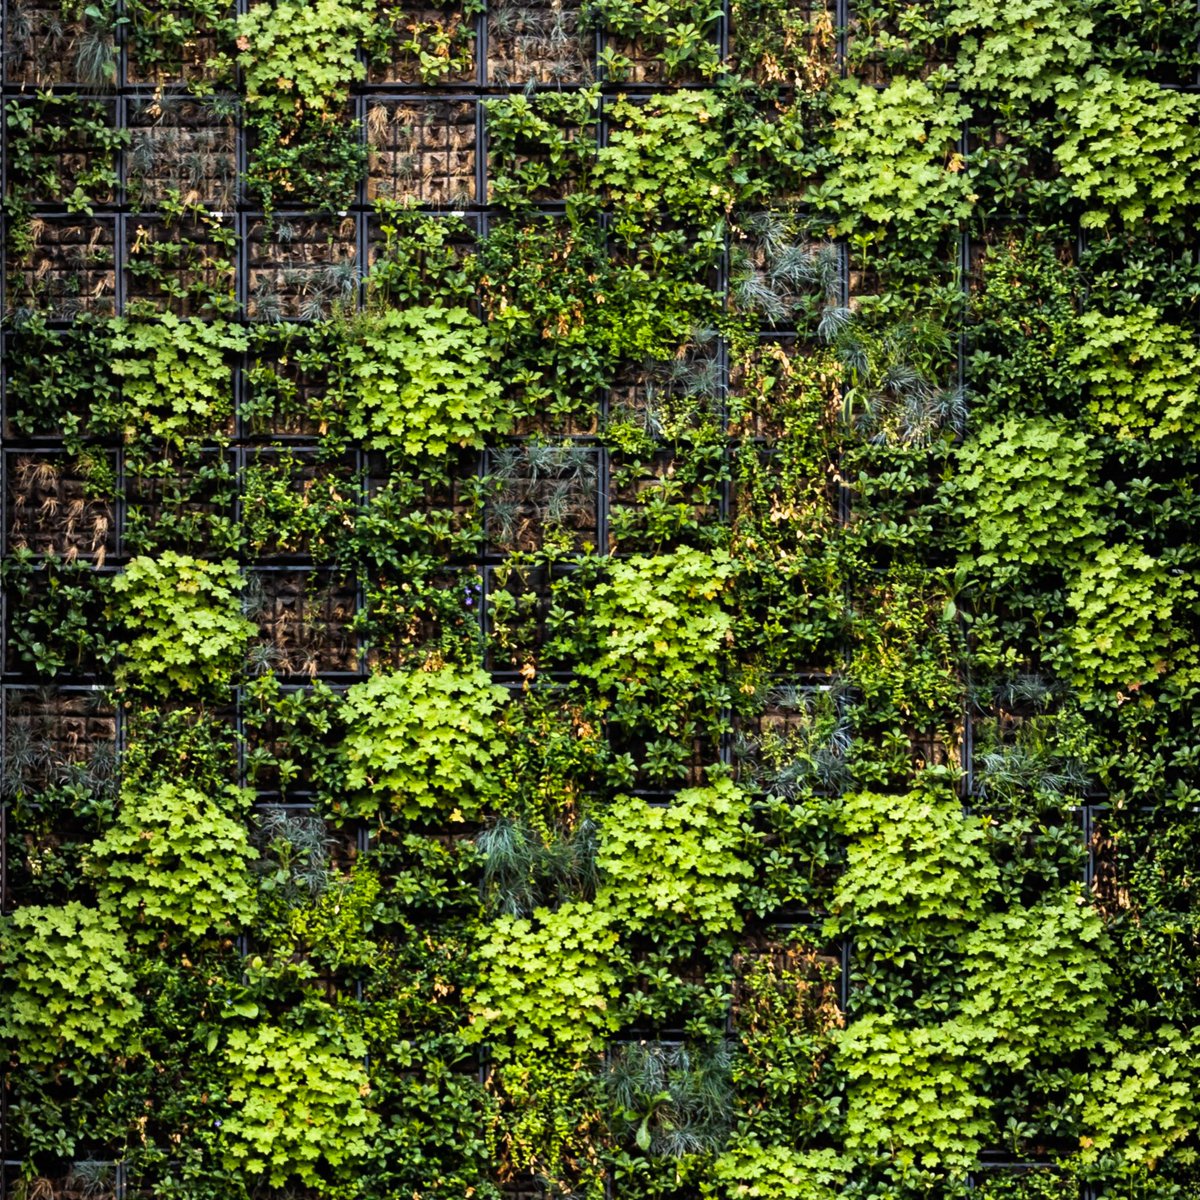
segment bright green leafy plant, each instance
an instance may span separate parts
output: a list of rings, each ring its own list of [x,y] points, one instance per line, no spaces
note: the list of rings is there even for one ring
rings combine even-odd
[[[1082,1158],[1094,1164],[1104,1154],[1115,1153],[1129,1170],[1151,1168],[1194,1131],[1197,1118],[1197,1050],[1194,1037],[1174,1027],[1164,1026],[1148,1043],[1131,1028],[1120,1029],[1118,1040],[1106,1040],[1103,1065],[1094,1073],[1083,1108]]]
[[[1103,499],[1099,490],[1101,454],[1086,432],[1074,430],[1066,421],[1034,417],[1024,419],[1013,416],[986,426],[959,450],[959,472],[953,486],[958,510],[966,518],[972,539],[971,562],[1009,578],[1046,564],[1063,562],[1067,556],[1082,555],[1104,535]]]
[[[0,1033],[27,1062],[49,1064],[65,1058],[74,1060],[81,1055],[133,1055],[138,1050],[138,1029],[143,1009],[134,992],[135,983],[128,943],[116,917],[74,901],[60,907],[25,907],[0,922],[0,962],[6,983],[4,1004],[0,1008]]]
[[[998,873],[986,846],[984,823],[977,817],[964,815],[952,788],[929,781],[921,787],[901,796],[861,792],[844,796],[841,824],[850,837],[846,865],[833,894],[833,907],[839,928],[861,927],[918,936],[924,933],[960,934],[979,919]]]
[[[1166,670],[1179,634],[1175,621],[1177,608],[1196,596],[1195,586],[1185,576],[1172,572],[1168,564],[1136,544],[1119,543],[1098,547],[1093,560],[1081,564],[1066,597],[1076,617],[1068,633],[1076,686],[1086,689],[1119,684],[1141,686]]]
[[[601,820],[597,864],[604,878],[596,902],[633,928],[662,931],[668,935],[691,930],[710,938],[741,927],[740,894],[745,882],[754,876],[746,853],[751,836],[749,799],[728,778],[718,777],[707,787],[686,789],[676,794],[667,806],[655,806],[634,797],[618,796]]]
[[[619,933],[608,910],[585,901],[568,901],[556,910],[537,909],[530,919],[501,916],[487,931],[478,952],[482,963],[482,980],[470,994],[469,1040],[486,1040],[498,1059],[516,1055],[555,1055],[575,1059],[602,1050],[604,1039],[620,1026]]]
[[[1038,102],[1048,100],[1073,72],[1087,65],[1094,51],[1089,38],[1097,22],[1085,4],[1072,3],[1064,6],[1049,0],[968,0],[954,4],[946,17],[947,25],[962,37],[955,70],[961,86],[991,96]]]
[[[813,201],[829,207],[838,230],[844,233],[856,228],[861,215],[878,224],[955,220],[970,215],[972,201],[962,156],[956,148],[968,107],[951,102],[937,80],[932,83],[900,78],[881,91],[849,81],[833,96],[833,131],[830,144],[836,163],[828,179],[812,192]]]
[[[442,456],[451,447],[481,447],[485,436],[504,427],[498,384],[488,376],[493,357],[483,325],[464,308],[408,308],[366,313],[351,324],[345,355],[350,388],[346,420],[347,435],[371,448],[408,455]]]
[[[112,370],[121,382],[120,398],[94,410],[98,432],[120,432],[130,441],[145,434],[177,446],[196,438],[218,444],[228,436],[233,410],[232,355],[247,348],[245,331],[224,321],[183,320],[168,312],[155,317],[121,318],[112,323]]]
[[[132,689],[167,695],[175,689],[188,695],[223,689],[241,663],[256,626],[242,615],[240,603],[241,577],[236,561],[209,562],[167,550],[156,559],[141,557],[132,559],[112,583],[110,609],[126,635],[119,648],[123,661],[119,671],[122,682]]]
[[[375,675],[347,691],[344,718],[347,730],[342,746],[346,764],[347,812],[361,817],[393,812],[410,819],[440,817],[459,820],[477,813],[484,799],[498,788],[496,770],[504,749],[493,724],[508,696],[483,670],[444,666],[433,669]]]
[[[831,1149],[800,1150],[790,1146],[764,1145],[749,1141],[738,1141],[716,1159],[705,1196],[722,1197],[727,1200],[832,1200],[839,1195],[852,1169],[851,1160]]]
[[[1030,908],[988,914],[964,940],[966,980],[962,1015],[979,1026],[980,1055],[986,1060],[1023,1070],[1035,1055],[1062,1056],[1092,1046],[1105,1028],[1112,978],[1104,957],[1112,949],[1099,913],[1074,892],[1064,892]]]
[[[1090,385],[1089,414],[1100,431],[1122,437],[1144,437],[1153,440],[1176,436],[1194,439],[1200,428],[1200,349],[1191,330],[1168,322],[1157,308],[1149,304],[1130,313],[1110,316],[1088,311],[1079,318],[1079,329],[1086,342],[1071,353],[1070,362],[1079,369],[1079,378]]]
[[[1159,224],[1177,220],[1200,196],[1200,103],[1195,96],[1169,90],[1150,80],[1130,77],[1094,65],[1077,85],[1066,90],[1058,102],[1065,133],[1054,154],[1073,195],[1087,207],[1081,220],[1085,227],[1103,227],[1117,218],[1128,226],[1144,220]]]
[[[657,688],[689,691],[714,673],[733,624],[723,600],[735,570],[727,553],[685,549],[655,557],[636,555],[610,563],[608,582],[599,583],[592,593],[590,613],[601,634],[601,651],[595,661],[581,664],[580,670],[606,688],[635,693]]]
[[[132,928],[135,939],[144,944],[158,937],[160,928],[178,929],[191,938],[239,928],[254,916],[256,906],[255,885],[246,867],[257,854],[250,846],[244,816],[251,794],[231,787],[212,797],[198,789],[165,781],[150,789],[123,787],[116,823],[91,847],[90,864],[102,910],[118,914]]]
[[[228,1076],[228,1098],[234,1110],[221,1126],[221,1145],[226,1168],[259,1177],[276,1188],[295,1180],[324,1193],[330,1187],[327,1170],[345,1179],[366,1159],[380,1120],[368,1105],[371,1089],[362,1060],[366,1046],[355,1034],[332,1038],[312,1029],[299,1030],[262,1023],[250,1029],[234,1028],[226,1037],[224,1054]]]
[[[896,1164],[903,1171],[941,1171],[961,1180],[974,1166],[979,1152],[992,1132],[988,1103],[980,1088],[983,1071],[977,1056],[978,1039],[969,1027],[955,1020],[938,1025],[907,1027],[890,1014],[870,1014],[851,1023],[837,1036],[837,1060],[849,1079],[846,1116],[846,1149],[852,1156]]]

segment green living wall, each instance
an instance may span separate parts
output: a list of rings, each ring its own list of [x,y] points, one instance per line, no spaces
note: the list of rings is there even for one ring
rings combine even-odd
[[[3,104],[3,842],[0,1013],[4,1068],[1,1196],[17,1200],[899,1200],[980,1194],[981,1200],[1196,1200],[1200,1195],[1200,626],[1200,258],[1200,16],[1191,0],[878,0],[826,9],[794,0],[239,0],[5,0]]]

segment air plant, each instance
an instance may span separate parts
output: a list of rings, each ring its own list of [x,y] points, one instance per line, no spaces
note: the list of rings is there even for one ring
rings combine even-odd
[[[113,27],[108,21],[98,21],[90,14],[100,12],[95,6],[88,6],[89,17],[75,41],[72,55],[76,81],[92,90],[101,91],[116,86],[117,62]]]
[[[793,214],[765,212],[750,215],[741,228],[747,242],[734,248],[732,288],[735,301],[740,309],[759,313],[768,324],[780,326],[794,323],[799,327],[815,319],[817,336],[825,342],[833,342],[851,319],[851,312],[842,302],[843,281],[842,258],[837,246],[830,242],[813,242],[803,237]]]
[[[639,400],[616,402],[613,406],[613,419],[638,425],[654,438],[673,438],[685,433],[699,420],[719,416],[723,393],[723,375],[717,353],[717,333],[710,329],[695,329],[690,335],[689,340],[672,359],[650,361],[644,365]]]
[[[843,327],[835,346],[852,379],[845,395],[846,409],[863,435],[873,442],[926,445],[945,432],[960,436],[965,428],[967,411],[965,390],[958,386],[943,387],[934,377],[935,365],[951,357],[950,338],[943,327],[927,322],[898,322],[880,333],[869,331],[852,322]]]
[[[508,52],[503,60],[489,64],[489,77],[493,83],[511,84],[523,67],[527,74],[527,89],[536,82],[535,63],[543,66],[545,83],[567,82],[590,76],[590,66],[582,49],[577,16],[556,3],[540,9],[527,5],[502,2],[488,8],[489,45],[494,55],[498,46],[509,43]]]
[[[597,833],[594,823],[586,817],[571,829],[559,828],[544,835],[522,819],[501,817],[476,837],[475,842],[482,855],[484,869],[483,890],[486,903],[492,911],[516,916],[527,915],[538,907],[558,905],[570,898],[589,898],[594,895],[598,880],[596,867]]]
[[[1089,777],[1079,760],[1061,758],[1048,752],[1044,747],[1025,745],[1019,742],[982,755],[978,772],[979,794],[985,799],[1011,803],[1026,795],[1052,800],[1080,796],[1088,787]]]
[[[78,735],[79,723],[61,721],[64,714],[58,707],[60,698],[54,689],[35,689],[28,714],[15,708],[10,710],[0,770],[0,794],[9,799],[19,800],[44,791],[68,791],[80,797],[87,797],[89,806],[107,806],[115,799],[117,780],[117,752],[115,740],[84,740]],[[88,692],[82,698],[82,713],[72,714],[86,716],[104,711],[104,700],[99,693]]]
[[[1064,716],[1047,711],[1055,696],[1049,683],[1038,674],[1020,672],[997,685],[993,702],[996,719],[983,727],[983,746],[977,757],[977,788],[982,799],[1009,805],[1018,803],[1024,798],[1057,807],[1065,800],[1077,799],[1085,793],[1092,780],[1080,758],[1061,750],[1058,742]]]
[[[66,1191],[78,1193],[82,1200],[109,1200],[117,1195],[117,1169],[115,1163],[100,1161],[80,1161],[73,1164],[66,1181]]]
[[[326,891],[332,880],[331,852],[335,842],[328,834],[324,821],[314,813],[296,811],[280,805],[266,805],[257,810],[257,829],[255,839],[263,853],[255,863],[255,868],[264,879],[266,890],[272,891],[291,907],[297,907],[317,898]]]
[[[731,1130],[733,1093],[730,1046],[723,1042],[711,1047],[643,1042],[622,1047],[613,1052],[606,1080],[617,1118],[618,1134],[631,1135],[640,1151],[663,1159],[719,1151]]]
[[[836,680],[827,686],[787,685],[772,688],[763,699],[764,710],[779,713],[779,720],[763,722],[759,732],[740,731],[735,739],[733,750],[743,776],[771,795],[790,799],[808,788],[826,794],[838,794],[850,784],[849,754],[852,736],[841,683]]]
[[[1021,673],[1002,682],[996,689],[995,704],[998,709],[1010,712],[1019,710],[1042,709],[1053,699],[1053,691],[1050,684],[1041,676],[1033,673]]]
[[[504,545],[519,545],[526,526],[531,522],[554,528],[568,528],[581,521],[594,522],[598,473],[595,455],[589,448],[568,443],[557,445],[534,441],[521,446],[503,446],[493,453],[492,472],[498,491],[488,510],[493,540]]]
[[[251,310],[257,320],[272,323],[279,323],[282,319],[282,310],[281,299],[276,280],[272,276],[263,275],[255,283],[250,299]]]

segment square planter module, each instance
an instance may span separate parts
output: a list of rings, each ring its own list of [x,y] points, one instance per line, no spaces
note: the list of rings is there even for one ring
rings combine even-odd
[[[206,23],[205,16],[197,17],[170,0],[141,0],[133,9],[124,33],[125,49],[125,86],[153,86],[158,90],[189,85],[201,91],[218,78],[212,64],[223,47],[215,24]],[[224,15],[231,18],[235,11],[230,7]]]
[[[88,428],[96,399],[109,397],[114,386],[109,371],[103,329],[79,325],[64,329],[33,325],[0,333],[0,360],[3,364],[3,440],[15,446],[46,443],[46,450],[57,450],[68,432],[78,434],[94,445],[98,440]],[[111,444],[118,439],[114,436],[104,439]]]
[[[254,569],[250,571],[245,603],[252,619],[258,624],[259,634],[250,655],[262,668],[284,678],[314,678],[319,675],[358,675],[360,661],[359,639],[352,626],[359,607],[356,586],[332,572],[312,569]]]
[[[124,281],[126,301],[187,317],[231,316],[236,307],[237,226],[234,217],[191,211],[180,217],[130,216],[125,221]]]
[[[530,83],[566,86],[588,84],[594,80],[596,39],[594,32],[583,28],[582,5],[575,0],[534,0],[528,3],[501,0],[487,7],[487,81],[489,85],[524,86]]]
[[[121,555],[158,554],[168,549],[184,554],[229,553],[228,549],[217,551],[217,546],[232,539],[238,481],[235,452],[211,446],[183,458],[170,454],[144,461],[130,454],[124,458],[124,504],[122,513],[120,547]]]
[[[366,126],[368,149],[367,200],[408,200],[444,210],[467,209],[476,203],[478,133],[475,100],[397,100],[368,98],[366,105]]]
[[[353,217],[317,217],[280,213],[270,221],[251,218],[247,234],[248,274],[247,316],[253,321],[316,320],[329,315],[335,302],[354,301],[360,285],[356,222]]]
[[[8,450],[4,452],[5,504],[5,553],[21,550],[101,565],[117,551],[116,503],[104,478],[114,484],[117,479],[117,454],[98,450],[95,466],[60,452],[32,452]]]
[[[489,450],[484,470],[493,484],[486,517],[489,545],[497,553],[523,552],[542,548],[549,536],[566,534],[573,549],[580,552],[586,543],[594,547],[599,544],[599,486],[602,452],[599,447],[570,441],[561,444],[517,443]]]
[[[237,130],[232,97],[213,96],[201,101],[169,93],[127,100],[127,121],[131,139],[126,153],[127,190],[131,204],[137,210],[152,211],[177,193],[179,203],[199,206],[220,213],[232,212],[237,206]]]
[[[311,519],[313,514],[328,513],[328,507],[351,503],[361,496],[361,477],[357,474],[358,456],[352,451],[332,461],[317,449],[274,445],[246,448],[243,458],[239,491],[240,520],[248,541],[248,552],[261,561],[271,563],[298,562],[328,562],[334,555],[340,523],[335,516],[332,523],[319,524]]]
[[[18,248],[10,236],[4,260],[8,279],[5,316],[11,319],[27,311],[41,309],[51,320],[68,322],[85,313],[103,316],[115,314],[117,294],[116,253],[117,249],[116,218],[48,214],[34,216],[30,222],[28,248]]]
[[[475,80],[477,73],[476,59],[478,15],[483,6],[472,0],[451,0],[447,3],[416,5],[395,0],[385,0],[379,7],[381,22],[376,42],[367,47],[369,83],[375,85],[433,86],[461,84]]]
[[[251,346],[242,379],[237,413],[239,436],[244,441],[269,439],[313,445],[320,439],[322,415],[330,388],[323,351],[329,341],[321,327],[289,322],[275,323],[262,322],[251,327]]]
[[[5,44],[3,48],[4,79],[7,84],[39,89],[62,85],[75,85],[95,90],[110,89],[117,83],[118,53],[112,30],[90,13],[75,19],[64,16],[63,6],[53,0],[4,0]]]
[[[7,147],[6,198],[12,211],[112,208],[119,200],[122,148],[128,143],[128,134],[120,128],[119,102],[111,97],[90,97],[78,94],[44,95],[8,98],[3,102]]]
[[[783,11],[762,7],[754,0],[734,0],[730,5],[726,60],[735,72],[766,86],[778,86],[813,92],[822,90],[840,72],[841,50],[837,5],[818,0],[797,4]]]

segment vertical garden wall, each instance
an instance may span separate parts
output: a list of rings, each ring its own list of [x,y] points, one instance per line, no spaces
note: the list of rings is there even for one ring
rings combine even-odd
[[[3,34],[3,830],[0,1021],[5,1066],[1,1195],[22,1200],[543,1200],[814,1200],[980,1195],[988,1200],[1186,1200],[1200,1196],[1199,536],[1200,22],[1192,0],[946,0],[811,8],[781,0],[237,0],[5,0]]]

